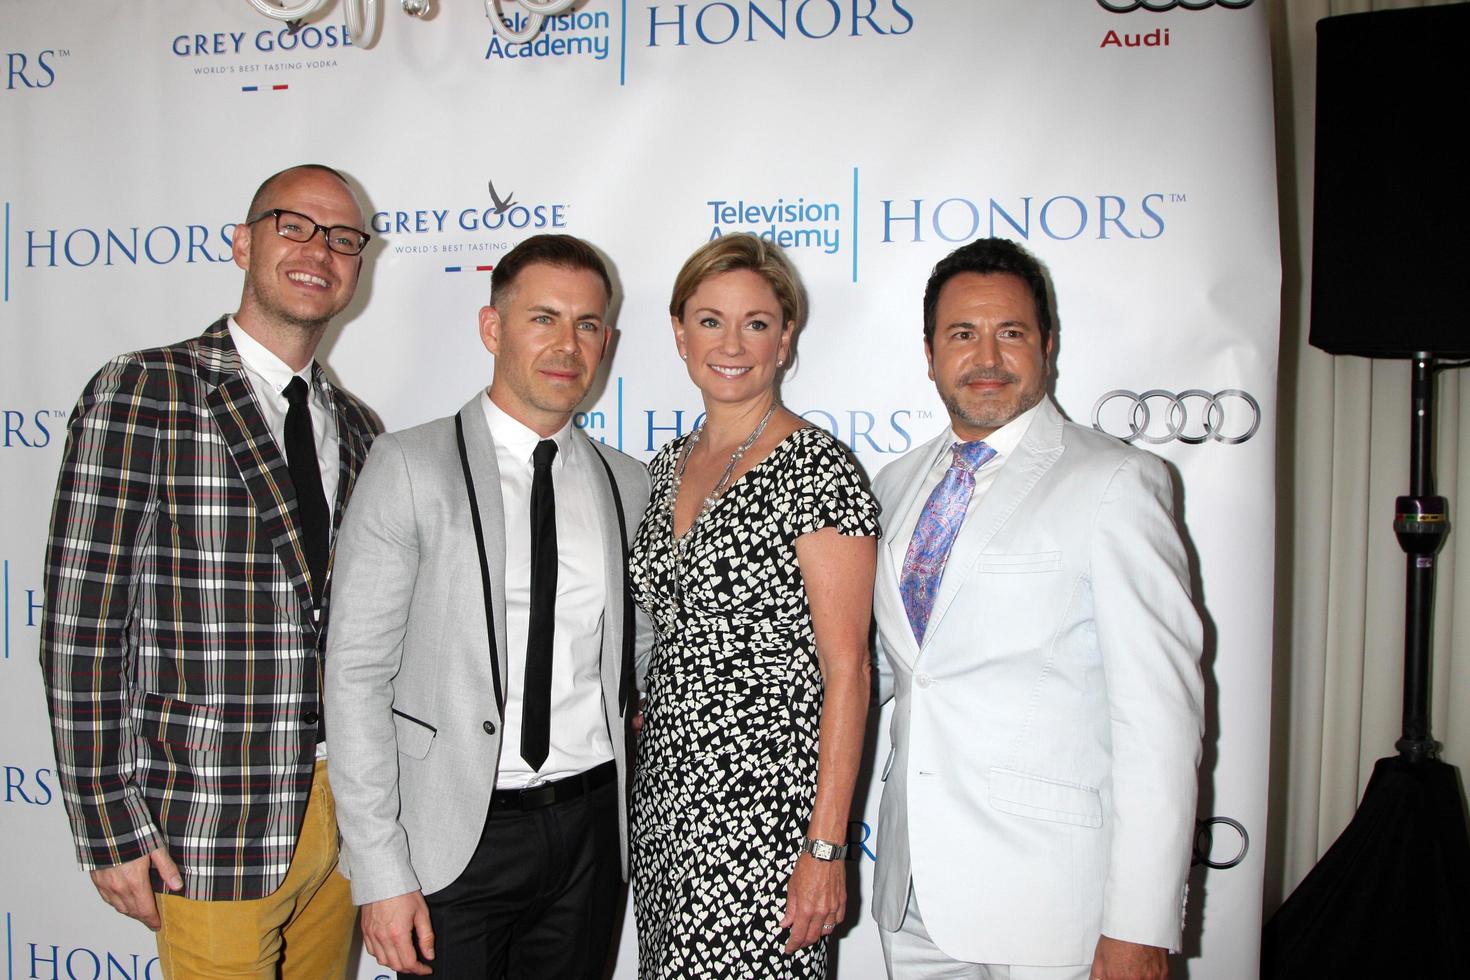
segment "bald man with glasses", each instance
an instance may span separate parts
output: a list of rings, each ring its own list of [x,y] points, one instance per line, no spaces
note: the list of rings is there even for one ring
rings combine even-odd
[[[191,340],[116,357],[93,376],[71,416],[48,544],[41,652],[60,781],[80,860],[106,903],[155,930],[166,977],[341,978],[346,972],[355,912],[347,884],[337,870],[337,829],[325,764],[328,748],[320,695],[332,543],[353,483],[380,425],[366,406],[330,382],[313,357],[328,326],[353,298],[366,245],[362,208],[342,175],[312,163],[282,171],[263,182],[233,237],[233,259],[246,272],[240,307]]]

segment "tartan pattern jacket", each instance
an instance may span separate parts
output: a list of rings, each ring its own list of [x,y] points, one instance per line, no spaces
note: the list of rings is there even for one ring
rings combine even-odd
[[[48,543],[40,656],[50,707],[58,776],[83,868],[115,866],[164,845],[181,869],[187,898],[218,900],[256,899],[275,891],[288,870],[313,779],[322,641],[327,623],[313,624],[309,579],[296,528],[296,501],[285,459],[261,414],[223,318],[193,340],[116,357],[91,379],[70,419]],[[341,467],[333,524],[339,526],[353,483],[380,425],[363,403],[329,384],[319,365],[313,369],[337,422]]]

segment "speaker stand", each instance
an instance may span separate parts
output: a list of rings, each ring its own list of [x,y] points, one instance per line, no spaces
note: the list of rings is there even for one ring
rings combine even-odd
[[[1430,735],[1431,638],[1436,556],[1450,530],[1446,498],[1435,495],[1432,465],[1434,386],[1437,371],[1465,363],[1438,362],[1429,352],[1418,352],[1412,361],[1410,495],[1397,497],[1394,530],[1407,559],[1403,713],[1397,756],[1379,759],[1353,820],[1263,929],[1261,975],[1264,980],[1314,980],[1319,977],[1411,977],[1418,980],[1461,979],[1470,960],[1470,843],[1458,770],[1438,759],[1439,746]]]

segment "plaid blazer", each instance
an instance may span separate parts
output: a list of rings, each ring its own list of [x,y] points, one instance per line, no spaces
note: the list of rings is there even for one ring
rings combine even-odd
[[[40,657],[50,706],[58,775],[81,863],[86,869],[117,865],[165,845],[181,869],[188,898],[254,899],[274,892],[288,870],[313,779],[322,635],[312,618],[309,579],[296,528],[296,502],[286,462],[260,412],[223,318],[194,340],[116,357],[91,379],[70,419],[48,544]],[[319,366],[314,374],[337,421],[341,470],[333,522],[339,524],[355,479],[380,425],[363,403],[331,386]]]

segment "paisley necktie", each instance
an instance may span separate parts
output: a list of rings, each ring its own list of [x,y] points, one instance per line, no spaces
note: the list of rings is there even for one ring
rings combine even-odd
[[[900,585],[902,600],[917,642],[922,644],[935,599],[939,590],[948,556],[964,517],[975,486],[974,472],[997,453],[982,441],[953,444],[953,462],[931,493],[919,518],[903,563]]]

